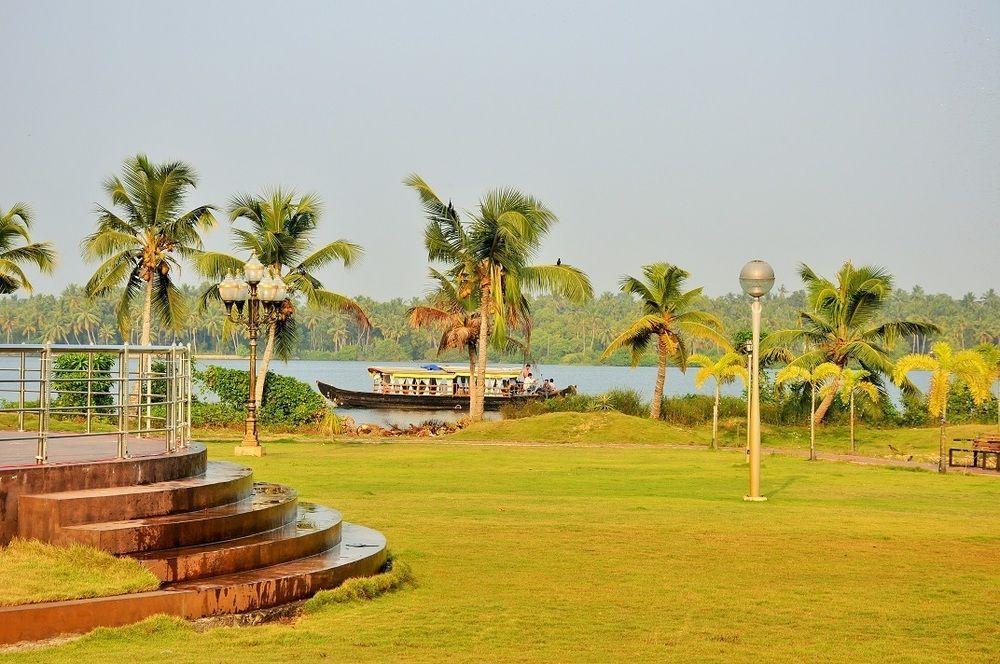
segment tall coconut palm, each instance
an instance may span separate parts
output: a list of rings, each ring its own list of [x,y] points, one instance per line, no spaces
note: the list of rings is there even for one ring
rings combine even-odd
[[[202,247],[201,232],[215,225],[213,207],[206,204],[184,211],[186,195],[197,186],[197,177],[193,168],[183,162],[153,163],[144,154],[124,161],[122,177],[112,176],[103,184],[112,206],[97,205],[97,229],[82,241],[82,252],[85,260],[102,261],[84,289],[90,297],[100,297],[122,288],[116,308],[116,318],[122,337],[128,338],[132,323],[132,309],[139,299],[142,303],[140,344],[147,345],[151,342],[153,317],[168,328],[178,329],[183,322],[185,312],[184,297],[175,284],[175,273],[180,267],[179,258],[187,258]]]
[[[479,306],[479,339],[490,343],[478,343],[475,369],[471,378],[470,419],[482,420],[485,400],[485,379],[488,345],[504,345],[512,311],[528,316],[527,293],[552,292],[579,303],[593,296],[592,287],[586,275],[579,269],[559,261],[553,265],[534,265],[530,262],[558,217],[537,199],[512,189],[499,189],[488,192],[464,221],[451,203],[445,204],[420,176],[412,173],[403,182],[416,191],[421,201],[427,222],[425,229],[425,243],[429,260],[447,265],[449,277],[459,284],[459,293],[462,298],[475,297]]]
[[[932,345],[931,355],[912,354],[901,357],[897,362],[893,374],[893,380],[900,385],[911,371],[926,371],[931,372],[930,384],[928,392],[928,410],[933,417],[938,417],[940,425],[939,440],[939,472],[944,473],[948,470],[945,455],[945,438],[947,423],[947,405],[948,397],[956,383],[964,383],[969,389],[975,403],[983,403],[989,396],[988,368],[981,355],[972,349],[955,352],[947,342],[937,342]]]
[[[15,203],[4,213],[0,207],[0,294],[10,294],[20,290],[31,292],[32,286],[24,270],[24,265],[32,265],[44,274],[50,274],[55,269],[56,253],[50,242],[33,242],[30,235],[33,218],[30,208],[25,203]]]
[[[710,378],[714,380],[714,394],[712,440],[711,447],[714,451],[718,446],[718,432],[719,410],[721,395],[721,385],[730,383],[739,378],[747,385],[749,378],[747,370],[743,365],[743,355],[730,351],[718,358],[714,358],[701,354],[695,354],[688,357],[687,364],[701,367],[695,377],[695,384],[698,389]]]
[[[601,357],[602,361],[621,348],[627,348],[631,351],[632,367],[636,365],[655,339],[657,358],[657,374],[650,411],[650,418],[659,419],[668,361],[673,361],[682,371],[686,369],[689,354],[688,347],[690,338],[701,338],[713,341],[726,351],[732,350],[724,334],[722,322],[714,315],[696,308],[702,287],[686,290],[684,286],[690,274],[682,268],[663,262],[643,266],[643,277],[624,276],[619,286],[622,292],[640,299],[641,315],[633,321],[609,343]]]
[[[771,332],[762,343],[762,352],[770,356],[781,355],[789,359],[801,344],[805,351],[789,364],[807,367],[829,362],[841,368],[856,365],[869,372],[870,378],[877,386],[881,385],[881,376],[892,376],[893,364],[889,354],[899,339],[914,335],[937,332],[939,328],[927,322],[906,320],[886,321],[880,317],[892,292],[893,278],[882,268],[875,266],[856,267],[848,260],[838,271],[835,282],[820,276],[807,265],[800,265],[799,273],[806,287],[807,310],[799,311],[800,328]],[[813,415],[816,422],[821,422],[837,394],[837,386],[827,392]],[[908,390],[915,389],[907,379],[902,387]]]
[[[830,368],[837,368],[830,363],[824,363],[816,367],[808,368],[798,365],[788,365],[781,369],[775,376],[775,385],[779,386],[786,383],[803,383],[808,385],[810,390],[810,414],[809,418],[810,428],[810,460],[816,460],[815,439],[815,430],[816,422],[814,416],[816,405],[817,390],[829,377]]]
[[[275,322],[267,327],[265,348],[260,361],[260,375],[255,396],[258,409],[261,404],[269,363],[275,355],[282,359],[289,359],[296,341],[295,303],[301,302],[310,307],[343,311],[354,318],[361,327],[367,328],[370,324],[368,318],[358,303],[344,295],[325,289],[314,271],[336,260],[348,267],[354,265],[363,255],[361,247],[341,238],[314,249],[313,244],[322,209],[321,201],[313,194],[298,196],[295,192],[276,188],[262,196],[243,194],[232,198],[227,213],[233,225],[234,245],[240,252],[255,253],[273,275],[284,280],[289,294]],[[202,252],[197,259],[198,269],[217,284],[227,272],[243,270],[243,261],[233,256],[216,252]],[[218,297],[218,286],[213,284],[202,296],[203,304]],[[248,228],[236,226],[239,221],[247,222]]]
[[[438,285],[437,289],[431,294],[429,304],[411,307],[408,312],[408,321],[411,326],[421,328],[430,328],[440,330],[441,334],[437,350],[438,354],[448,350],[464,351],[469,357],[470,377],[475,374],[479,338],[481,328],[478,302],[471,294],[463,298],[460,292],[461,282],[456,283],[437,270],[431,269],[430,274]],[[521,312],[515,308],[507,313],[508,325],[521,327],[527,335],[530,331],[518,322],[522,320]],[[510,352],[516,349],[525,350],[525,346],[511,337],[506,337],[503,349]]]

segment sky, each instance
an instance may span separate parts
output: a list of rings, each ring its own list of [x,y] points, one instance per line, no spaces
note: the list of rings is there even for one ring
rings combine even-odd
[[[183,160],[196,167],[201,179],[189,202],[225,204],[236,193],[259,193],[277,185],[317,194],[326,202],[317,239],[347,238],[366,247],[365,259],[355,268],[331,267],[319,273],[327,288],[381,299],[419,295],[428,289],[420,207],[401,179],[415,171],[460,209],[471,209],[491,187],[516,187],[541,199],[561,218],[536,259],[543,263],[560,259],[586,269],[598,291],[614,289],[620,277],[656,260],[677,263],[710,295],[738,291],[738,270],[752,257],[771,261],[781,286],[800,288],[795,268],[802,261],[829,275],[845,260],[883,265],[896,275],[897,286],[958,295],[1000,287],[996,268],[1000,241],[1000,2],[802,2],[257,2],[0,2],[0,207],[26,200],[35,212],[34,236],[53,241],[61,254],[57,274],[33,279],[38,292],[57,292],[70,282],[84,283],[93,267],[79,258],[79,241],[95,225],[94,204],[103,201],[101,182],[139,151],[158,161]],[[205,238],[208,248],[228,250],[230,225],[225,220]]]

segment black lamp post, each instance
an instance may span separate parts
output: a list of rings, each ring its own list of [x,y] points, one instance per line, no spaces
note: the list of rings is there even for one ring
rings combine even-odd
[[[265,450],[259,443],[256,409],[256,388],[257,340],[260,327],[273,324],[279,315],[282,302],[287,298],[287,288],[284,281],[267,272],[254,253],[244,266],[243,275],[235,278],[228,273],[218,286],[229,320],[246,328],[249,341],[249,391],[247,403],[247,416],[243,440],[235,449],[235,455],[263,456]]]

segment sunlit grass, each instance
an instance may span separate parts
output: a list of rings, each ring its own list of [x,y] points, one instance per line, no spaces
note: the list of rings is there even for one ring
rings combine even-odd
[[[985,661],[996,661],[1000,603],[996,582],[1000,555],[1000,483],[997,478],[912,472],[773,456],[765,457],[762,484],[768,503],[744,504],[746,467],[735,454],[647,447],[511,447],[474,445],[315,443],[270,439],[265,458],[238,458],[252,465],[258,478],[295,485],[304,499],[336,506],[349,519],[382,530],[398,557],[411,565],[419,584],[366,601],[329,604],[291,624],[197,630],[180,621],[157,619],[129,629],[105,630],[61,646],[7,656],[14,662],[142,661],[168,663],[237,661],[252,653],[256,661],[669,661]],[[231,458],[232,442],[210,443],[212,458]]]
[[[135,560],[128,558],[117,558],[96,549],[81,545],[60,547],[31,540],[14,540],[8,546],[0,548],[0,606],[9,606],[27,603],[86,598],[153,590],[159,587],[159,580]]]

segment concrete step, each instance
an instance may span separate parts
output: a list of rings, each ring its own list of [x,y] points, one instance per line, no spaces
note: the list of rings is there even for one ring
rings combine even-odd
[[[332,508],[299,502],[296,520],[275,529],[231,540],[177,548],[136,553],[134,557],[164,582],[176,582],[234,573],[273,565],[319,554],[337,545],[341,537],[341,514]]]
[[[204,474],[175,480],[129,486],[87,489],[20,496],[18,503],[18,533],[20,537],[51,541],[63,527],[98,522],[131,520],[199,510],[238,502],[249,497],[253,488],[252,471],[248,468],[227,462],[208,462]]]
[[[261,568],[213,577],[171,584],[165,590],[195,593],[195,601],[186,607],[193,615],[204,616],[220,615],[261,609],[307,598],[321,590],[335,587],[349,578],[377,574],[386,561],[386,539],[379,532],[354,524],[345,523],[342,527],[340,542],[328,550],[316,555]]]
[[[254,483],[252,495],[234,503],[193,511],[146,518],[106,521],[61,527],[49,541],[61,544],[73,542],[87,544],[117,555],[211,543],[238,538],[275,529],[295,521],[297,513],[297,494],[293,489],[276,484]]]

